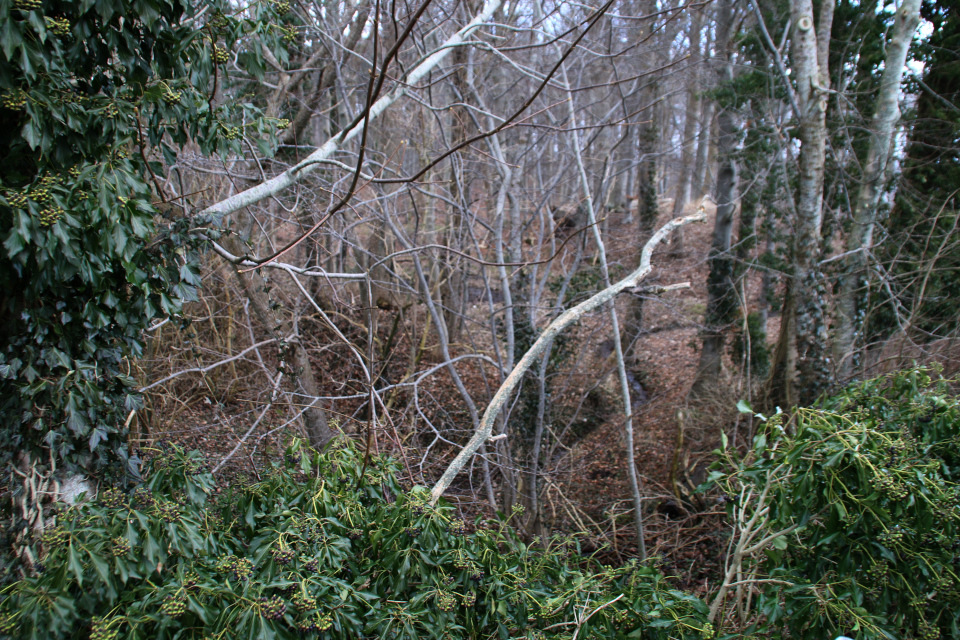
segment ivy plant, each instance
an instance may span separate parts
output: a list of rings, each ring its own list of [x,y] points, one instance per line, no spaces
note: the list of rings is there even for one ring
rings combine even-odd
[[[582,559],[570,539],[545,549],[525,546],[504,522],[482,523],[471,534],[453,506],[430,506],[426,489],[401,490],[397,462],[378,456],[368,457],[345,441],[318,454],[293,441],[280,461],[260,477],[217,488],[200,455],[168,444],[149,452],[144,482],[129,492],[104,488],[95,498],[63,512],[37,543],[37,573],[5,588],[0,606],[0,636],[24,639],[93,638],[155,639],[178,638],[503,638],[709,638],[704,602],[672,588],[652,565],[633,563],[617,570]]]
[[[216,93],[230,63],[262,76],[262,45],[284,60],[286,31],[277,27],[275,5],[263,2],[246,11],[220,0],[0,0],[0,378],[0,456],[5,462],[20,454],[46,463],[51,451],[61,466],[94,470],[123,457],[123,425],[140,404],[126,359],[141,354],[145,330],[158,318],[177,315],[199,286],[197,250],[201,240],[190,233],[208,222],[189,215],[184,194],[164,187],[164,168],[176,162],[177,152],[188,140],[206,154],[240,153],[242,137],[260,142],[261,152],[270,152],[279,121],[259,117],[251,105],[232,105]]]
[[[790,637],[814,640],[841,635],[871,640],[880,639],[960,637],[960,396],[956,394],[957,380],[938,379],[934,371],[916,368],[857,384],[815,407],[796,410],[794,421],[784,428],[782,414],[766,421],[749,455],[739,461],[730,453],[712,474],[711,482],[725,492],[731,513],[746,497],[759,495],[768,484],[771,488],[765,505],[769,510],[768,526],[772,532],[798,527],[791,535],[776,540],[747,570],[765,578],[756,584],[760,593],[755,612],[761,615],[747,633],[789,630]]]

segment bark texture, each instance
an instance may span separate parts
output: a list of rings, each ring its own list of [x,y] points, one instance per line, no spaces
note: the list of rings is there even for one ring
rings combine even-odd
[[[708,297],[701,353],[697,376],[691,389],[691,395],[696,397],[717,384],[721,376],[725,329],[733,320],[737,305],[734,284],[734,259],[730,253],[738,184],[738,167],[736,161],[738,122],[732,106],[721,106],[717,118],[719,163],[716,196],[717,208],[710,257],[710,272],[708,278]],[[733,63],[730,45],[733,16],[732,0],[721,0],[718,6],[716,51],[718,57],[715,64],[719,83],[730,83],[733,79]]]

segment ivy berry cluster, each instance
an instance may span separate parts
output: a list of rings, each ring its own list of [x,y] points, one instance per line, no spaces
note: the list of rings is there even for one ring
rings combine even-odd
[[[0,101],[3,107],[10,110],[20,110],[26,106],[28,98],[27,94],[24,90],[16,90],[5,93]]]
[[[460,518],[452,518],[447,527],[448,532],[452,535],[457,536],[462,536],[466,534],[466,525],[464,521]]]
[[[160,610],[162,614],[175,618],[181,616],[186,610],[186,599],[185,595],[181,593],[168,595],[165,599],[164,602]]]
[[[45,17],[46,28],[55,35],[59,37],[63,37],[69,35],[71,31],[71,25],[68,19],[64,18],[59,18]]]
[[[122,536],[118,536],[113,539],[112,544],[111,552],[114,557],[119,557],[126,556],[131,550],[131,546],[127,538]]]
[[[182,92],[173,90],[169,88],[166,88],[162,95],[162,99],[169,105],[175,105],[180,103],[182,96]]]
[[[241,129],[239,126],[235,126],[221,125],[223,138],[227,140],[239,140],[242,135]]]
[[[64,216],[64,211],[61,207],[55,206],[45,207],[40,213],[39,216],[40,227],[50,227],[57,223]]]
[[[457,603],[457,598],[448,592],[442,591],[437,594],[436,599],[438,608],[442,611],[447,612],[453,611],[456,607]]]
[[[333,625],[333,617],[328,613],[317,613],[312,616],[305,617],[297,621],[297,629],[304,633],[319,633],[327,630]]]
[[[871,486],[879,492],[895,500],[901,500],[905,499],[909,496],[909,492],[904,484],[891,474],[887,473],[875,476],[871,480]]]
[[[481,580],[484,575],[484,571],[473,561],[466,558],[459,554],[454,561],[454,565],[457,569],[464,570],[472,580],[477,581]]]
[[[226,48],[214,43],[212,47],[211,56],[211,60],[216,64],[226,64],[229,60],[229,53]]]
[[[29,201],[28,195],[20,192],[8,192],[5,196],[10,207],[16,209],[25,209]]]
[[[14,0],[13,6],[14,8],[24,12],[39,10],[42,8],[42,0]]]
[[[280,620],[286,611],[286,605],[282,599],[275,595],[268,598],[263,596],[256,601],[256,609],[260,616],[266,619],[273,620]]]
[[[116,619],[109,619],[96,616],[92,618],[92,624],[90,636],[90,640],[114,640],[119,634],[120,625],[116,624]]]
[[[180,517],[180,510],[178,505],[174,502],[162,501],[164,502],[156,502],[156,508],[157,514],[165,523],[174,523],[178,521]]]
[[[253,570],[253,562],[246,558],[237,558],[236,556],[230,555],[222,558],[216,563],[215,570],[221,574],[230,574],[236,581],[246,581],[250,576]]]
[[[867,574],[870,580],[877,585],[884,585],[889,583],[890,577],[890,565],[886,562],[877,562],[868,569]]]
[[[67,543],[70,537],[69,532],[59,525],[44,530],[41,537],[41,541],[45,548],[51,549],[63,546]]]
[[[907,535],[905,529],[899,525],[895,525],[894,527],[882,532],[877,536],[877,540],[883,544],[889,546],[894,546],[903,544],[906,540]]]
[[[317,599],[308,593],[299,590],[291,599],[293,605],[296,610],[302,613],[309,611],[315,608],[317,603]]]
[[[199,584],[200,578],[199,574],[193,571],[187,573],[184,577],[182,584],[183,588],[187,590],[192,590],[196,588]]]
[[[296,552],[290,548],[275,548],[271,550],[271,556],[276,563],[283,566],[289,565],[296,557]]]
[[[100,504],[107,509],[119,509],[126,505],[126,497],[119,489],[113,488],[108,488],[100,492],[98,499]]]

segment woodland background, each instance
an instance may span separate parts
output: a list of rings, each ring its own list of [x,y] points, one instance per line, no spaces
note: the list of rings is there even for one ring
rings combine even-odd
[[[158,4],[1,0],[0,159],[0,399],[8,492],[13,504],[6,547],[22,551],[25,532],[43,524],[44,504],[57,499],[35,485],[70,471],[85,490],[138,472],[145,452],[164,440],[204,452],[215,478],[261,477],[294,435],[320,450],[342,433],[367,452],[399,459],[401,484],[432,487],[468,519],[507,513],[521,540],[546,543],[554,533],[578,532],[584,549],[618,565],[633,557],[658,556],[679,585],[705,598],[715,590],[726,538],[723,501],[697,491],[719,449],[750,450],[766,415],[810,406],[848,384],[923,363],[954,375],[960,362],[960,216],[960,8],[954,0],[850,1],[563,2],[476,0]]]

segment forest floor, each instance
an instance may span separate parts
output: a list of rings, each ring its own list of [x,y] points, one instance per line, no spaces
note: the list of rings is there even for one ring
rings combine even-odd
[[[687,398],[697,374],[700,354],[700,332],[707,301],[708,257],[712,241],[715,207],[707,205],[707,222],[685,226],[682,251],[675,245],[661,245],[650,260],[653,269],[645,283],[665,285],[689,281],[690,287],[645,302],[641,334],[635,347],[635,376],[641,380],[646,398],[634,404],[635,457],[641,484],[641,494],[649,500],[645,522],[648,553],[662,556],[668,574],[676,576],[683,587],[695,591],[707,591],[707,581],[715,576],[723,556],[720,521],[726,516],[723,507],[694,491],[706,478],[706,469],[714,459],[712,452],[720,445],[720,432],[724,429],[734,443],[748,435],[735,405],[740,398],[748,399],[753,384],[732,372],[738,371],[727,355],[725,376],[716,390],[692,407]],[[587,471],[567,498],[596,520],[596,529],[605,531],[607,540],[612,538],[618,558],[635,553],[628,479],[623,471],[622,417],[613,416],[575,447],[580,460],[576,467]],[[633,268],[637,251],[634,227],[622,218],[611,228],[607,245],[609,260]],[[746,283],[746,296],[751,309],[760,295],[760,277],[753,277]],[[779,317],[772,313],[767,327],[769,339],[774,340],[779,330]],[[663,210],[658,227],[671,217]]]

